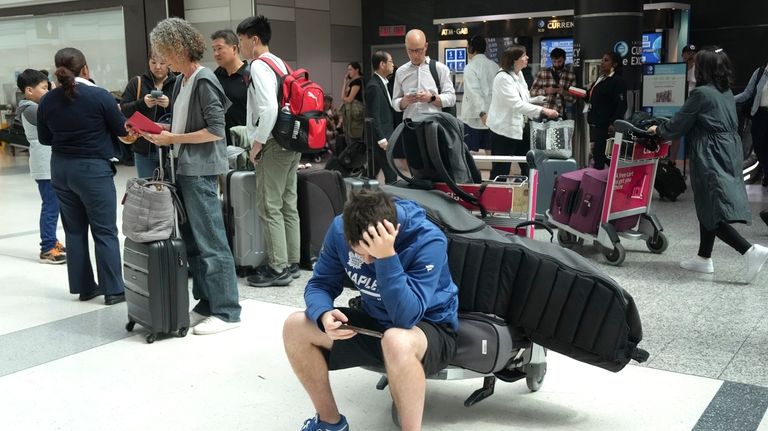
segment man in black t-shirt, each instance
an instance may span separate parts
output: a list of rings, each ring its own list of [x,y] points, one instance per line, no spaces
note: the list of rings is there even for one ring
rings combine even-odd
[[[227,145],[232,145],[230,127],[246,125],[247,105],[247,91],[250,79],[250,75],[247,63],[240,58],[239,49],[239,40],[236,34],[230,30],[219,30],[211,35],[213,55],[218,67],[214,72],[222,86],[226,95],[232,104],[225,114],[226,137]]]

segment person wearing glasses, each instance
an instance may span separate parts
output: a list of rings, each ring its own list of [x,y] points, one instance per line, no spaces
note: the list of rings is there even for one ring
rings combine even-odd
[[[418,29],[413,29],[406,34],[405,45],[410,62],[400,67],[396,70],[392,98],[392,105],[395,111],[404,113],[403,119],[413,118],[415,114],[441,112],[443,108],[455,106],[456,99],[455,92],[448,67],[440,62],[430,59],[426,54],[428,45],[424,32]],[[434,61],[439,82],[435,82],[430,69],[430,64]]]

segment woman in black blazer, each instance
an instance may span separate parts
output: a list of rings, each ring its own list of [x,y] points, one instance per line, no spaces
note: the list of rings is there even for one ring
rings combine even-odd
[[[601,75],[592,85],[589,90],[588,97],[589,106],[588,121],[593,127],[594,146],[593,150],[594,168],[603,169],[608,161],[605,154],[606,142],[609,136],[613,134],[613,121],[624,118],[627,109],[626,94],[626,84],[621,76],[621,60],[615,52],[608,52],[603,55],[601,65]]]

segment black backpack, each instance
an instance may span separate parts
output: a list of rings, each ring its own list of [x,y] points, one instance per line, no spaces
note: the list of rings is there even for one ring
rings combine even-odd
[[[445,182],[457,196],[469,203],[476,206],[485,214],[485,210],[481,206],[478,198],[461,189],[457,184],[464,183],[482,184],[482,177],[464,140],[463,123],[450,114],[442,112],[418,115],[412,119],[405,119],[394,131],[389,140],[387,151],[387,160],[400,177],[404,179],[413,187],[423,189],[431,189],[434,182]],[[399,170],[393,161],[396,145],[404,145],[404,152],[412,175],[408,176]]]

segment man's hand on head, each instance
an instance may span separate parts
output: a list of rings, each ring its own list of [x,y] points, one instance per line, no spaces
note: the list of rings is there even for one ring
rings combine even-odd
[[[395,227],[392,223],[385,219],[375,225],[371,225],[363,234],[359,245],[365,252],[377,259],[390,257],[396,254],[394,246],[395,242],[400,226]]]

